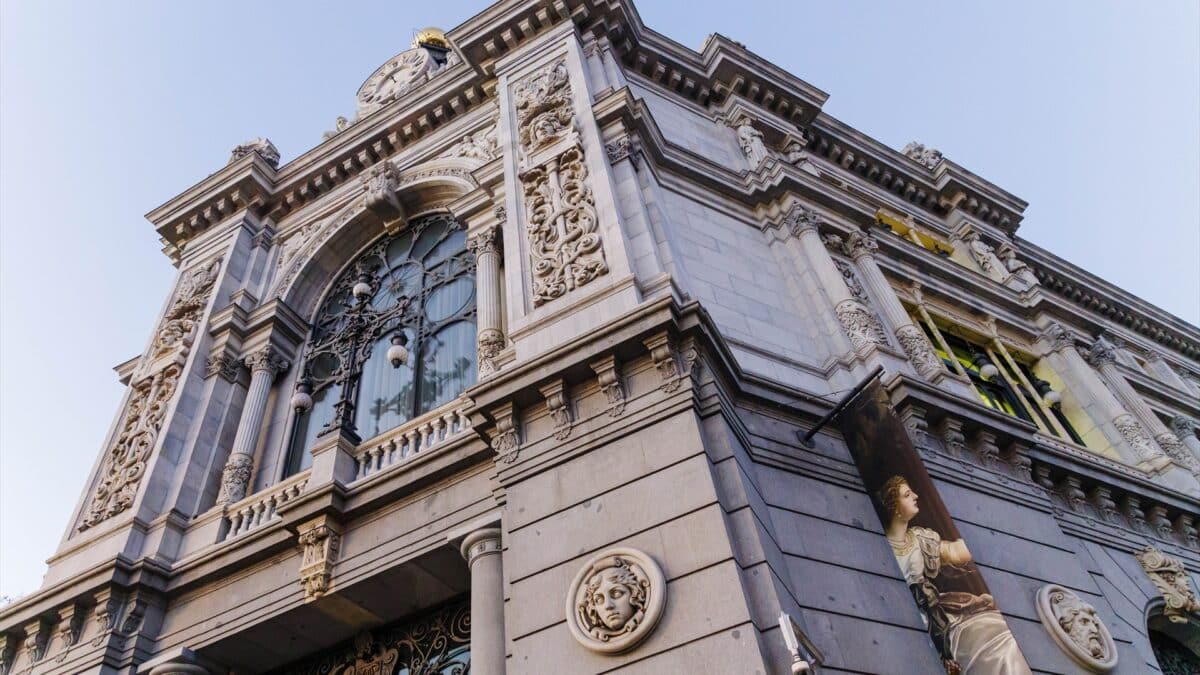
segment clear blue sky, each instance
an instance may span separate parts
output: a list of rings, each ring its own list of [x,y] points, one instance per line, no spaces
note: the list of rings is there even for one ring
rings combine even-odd
[[[317,143],[338,115],[352,116],[356,87],[381,63],[407,46],[415,29],[429,25],[451,28],[483,8],[483,2],[123,2],[101,3],[7,0],[0,5],[0,595],[35,591],[116,412],[122,390],[110,368],[142,351],[174,274],[143,214],[223,165],[232,146],[258,135],[270,137],[288,161]],[[718,30],[832,95],[824,110],[896,149],[915,138],[1031,203],[1020,235],[1195,324],[1200,320],[1200,4],[1193,0],[1111,1],[878,2],[644,1],[639,5],[645,23],[693,49]]]

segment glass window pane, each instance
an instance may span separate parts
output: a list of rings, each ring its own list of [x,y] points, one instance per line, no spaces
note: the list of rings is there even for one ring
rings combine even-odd
[[[374,342],[370,356],[363,367],[355,416],[355,428],[361,438],[365,440],[396,427],[411,418],[413,406],[413,370],[411,361],[396,368],[386,359],[386,352],[391,347],[390,332]],[[409,338],[409,345],[413,343],[411,333],[406,333]]]
[[[297,414],[286,474],[291,475],[309,468],[312,463],[311,449],[319,432],[333,417],[333,408],[340,395],[340,387],[336,384],[313,393],[313,406],[308,412]]]
[[[465,249],[466,235],[463,230],[454,230],[434,248],[426,258],[424,262],[426,267],[430,268],[454,254]]]
[[[450,401],[475,382],[476,362],[476,329],[473,321],[461,321],[450,324],[425,341],[421,348],[419,404],[418,414],[422,414]]]
[[[446,231],[446,222],[439,219],[430,221],[418,235],[417,239],[412,248],[410,256],[413,260],[423,260],[425,257],[443,237]]]
[[[474,295],[474,279],[463,277],[442,286],[432,292],[426,302],[425,311],[427,320],[434,323],[442,321],[450,317],[460,315],[468,306]]]
[[[394,266],[403,262],[409,258],[409,251],[412,245],[412,237],[411,232],[405,232],[387,245],[385,256],[389,265]]]

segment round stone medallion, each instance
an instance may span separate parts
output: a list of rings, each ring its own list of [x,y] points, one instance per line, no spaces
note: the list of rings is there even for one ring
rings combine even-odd
[[[611,548],[588,560],[572,581],[567,595],[566,610],[567,622],[572,635],[586,648],[603,653],[620,653],[633,648],[651,633],[665,610],[666,582],[661,570],[652,558],[644,552],[629,548]]]
[[[1095,673],[1107,673],[1117,666],[1118,656],[1113,638],[1094,607],[1069,590],[1059,585],[1050,584],[1040,588],[1037,594],[1037,610],[1042,623],[1058,645],[1081,666]]]

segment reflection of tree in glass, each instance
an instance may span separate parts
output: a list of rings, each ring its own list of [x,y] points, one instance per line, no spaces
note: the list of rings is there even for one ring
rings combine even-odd
[[[473,366],[469,358],[459,356],[448,370],[440,371],[435,367],[435,357],[439,348],[444,346],[441,340],[434,339],[434,343],[422,350],[424,357],[418,368],[419,384],[411,380],[407,382],[390,398],[378,397],[371,402],[370,412],[378,430],[380,420],[389,413],[396,414],[407,420],[412,414],[413,387],[417,385],[421,398],[417,414],[421,414],[432,409],[442,402],[442,392],[451,391],[460,391],[466,383],[467,376]]]

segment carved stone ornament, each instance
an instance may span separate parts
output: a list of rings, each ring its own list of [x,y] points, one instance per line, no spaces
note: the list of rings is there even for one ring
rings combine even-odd
[[[496,158],[498,150],[497,141],[497,127],[493,125],[485,129],[465,136],[450,148],[440,156],[446,158],[461,157],[486,162]]]
[[[1189,438],[1196,438],[1197,421],[1183,415],[1176,415],[1171,419],[1170,426],[1171,429],[1181,441]]]
[[[497,371],[496,359],[503,349],[506,343],[503,333],[496,329],[483,329],[477,336],[477,349],[478,371],[480,377],[490,376]]]
[[[1048,342],[1052,352],[1061,352],[1068,349],[1074,349],[1076,340],[1075,335],[1070,331],[1058,323],[1051,323],[1041,333],[1040,338]]]
[[[679,369],[677,354],[674,346],[666,333],[660,333],[644,340],[644,344],[650,352],[652,360],[661,380],[660,387],[664,393],[670,394],[679,390],[682,378]]]
[[[219,376],[231,383],[236,382],[240,371],[242,367],[242,363],[235,357],[230,354],[223,352],[217,355],[209,357],[206,362],[205,375],[206,380],[214,376]]]
[[[753,126],[753,121],[747,116],[742,116],[733,124],[735,128],[739,145],[750,166],[751,170],[757,169],[770,154],[765,146],[762,133]]]
[[[1150,436],[1132,414],[1126,413],[1115,418],[1112,423],[1122,437],[1135,452],[1138,458],[1143,461],[1153,461],[1161,454],[1155,446]]]
[[[540,391],[545,399],[549,415],[554,423],[554,437],[559,440],[566,440],[570,435],[573,424],[573,417],[568,396],[563,381],[559,379],[540,388]]]
[[[134,385],[115,440],[104,458],[92,497],[84,512],[80,530],[84,530],[124,511],[132,506],[149,458],[157,440],[170,401],[175,391],[181,371],[178,365],[171,365]]]
[[[1154,437],[1154,439],[1160,448],[1176,463],[1194,474],[1200,476],[1200,462],[1174,433],[1166,431]]]
[[[552,145],[557,153],[547,157],[541,152],[533,166],[521,174],[532,279],[533,303],[537,306],[561,297],[608,272],[583,150],[576,140],[565,144],[555,144],[561,138],[575,138],[571,125],[574,115],[571,99],[571,90],[565,62],[560,61],[518,83],[514,90],[520,143],[530,158]]]
[[[231,155],[228,163],[232,163],[253,152],[257,152],[268,164],[277,169],[280,159],[280,154],[276,147],[270,140],[262,137],[259,137],[237,146],[231,151]]]
[[[1099,336],[1088,351],[1086,358],[1090,364],[1099,368],[1106,365],[1115,365],[1117,358],[1117,346],[1104,336]]]
[[[815,231],[821,221],[819,216],[815,211],[797,206],[790,210],[782,222],[782,224],[792,236],[799,237],[804,232],[811,229]]]
[[[497,456],[497,461],[509,464],[514,463],[519,454],[520,446],[515,410],[511,404],[506,404],[494,410],[492,414],[496,422],[496,428],[493,434],[490,445]]]
[[[624,413],[626,405],[626,395],[615,357],[609,356],[590,363],[590,367],[597,375],[599,387],[606,397],[608,402],[608,414],[612,417],[617,417]]]
[[[273,377],[277,374],[286,370],[290,365],[276,347],[268,346],[245,357],[245,363],[252,373],[267,372]]]
[[[605,151],[610,163],[613,164],[623,159],[630,157],[634,152],[634,147],[632,141],[629,137],[624,137],[620,139],[606,144]]]
[[[874,255],[878,250],[879,246],[873,235],[864,231],[854,230],[847,236],[843,245],[845,253],[853,259],[866,255]]]
[[[943,372],[943,363],[931,346],[922,331],[914,325],[910,324],[896,329],[896,337],[918,371],[925,379],[932,379]]]
[[[231,456],[225,465],[222,474],[220,491],[217,499],[218,503],[231,504],[240,501],[246,497],[253,466],[253,458],[247,455],[238,453]]]
[[[1164,602],[1163,615],[1174,623],[1188,623],[1188,616],[1200,617],[1200,605],[1190,584],[1187,571],[1180,561],[1170,557],[1153,547],[1148,547],[1134,555],[1151,580],[1162,594]]]
[[[365,190],[365,207],[379,215],[386,220],[403,217],[404,210],[396,193],[400,186],[401,176],[399,169],[389,160],[384,160],[364,171],[359,177],[360,182]]]
[[[208,263],[200,265],[184,273],[173,298],[156,333],[151,351],[151,357],[156,358],[167,354],[178,348],[184,356],[190,348],[193,339],[196,326],[202,314],[217,278],[221,263],[221,259],[215,259]]]
[[[325,516],[307,523],[299,528],[299,543],[302,549],[302,559],[299,575],[301,585],[304,591],[305,600],[314,600],[324,594],[328,589],[332,574],[333,566],[337,559],[340,548],[342,531],[339,525]]]
[[[654,560],[644,552],[630,548],[614,548],[605,551],[588,560],[574,578],[567,593],[566,612],[568,626],[572,636],[586,648],[600,653],[615,654],[631,650],[652,632],[664,612],[666,601],[666,582],[661,570]]]
[[[850,339],[855,351],[863,351],[874,345],[879,345],[885,342],[883,330],[874,315],[854,299],[847,299],[837,305],[835,311],[837,317]]]
[[[1061,649],[1080,665],[1090,671],[1098,673],[1106,673],[1116,668],[1118,655],[1112,636],[1093,606],[1084,601],[1071,591],[1061,586],[1050,584],[1039,589],[1037,595],[1037,610],[1043,625]]]
[[[932,170],[942,161],[943,157],[942,153],[935,148],[929,147],[917,142],[911,142],[906,145],[902,151],[903,154],[921,164],[927,168]]]
[[[565,61],[558,61],[518,83],[513,91],[513,99],[517,114],[518,139],[525,152],[531,153],[557,140],[571,128],[574,116],[568,70]]]

